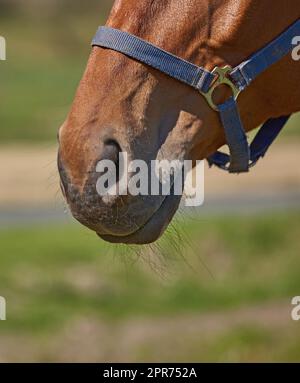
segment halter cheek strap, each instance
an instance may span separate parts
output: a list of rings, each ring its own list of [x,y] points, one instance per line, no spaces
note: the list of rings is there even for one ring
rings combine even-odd
[[[287,116],[269,120],[263,125],[250,146],[248,144],[238,110],[237,99],[241,91],[245,90],[257,76],[291,52],[294,47],[292,43],[293,37],[300,34],[300,20],[298,20],[278,37],[265,47],[256,53],[247,60],[233,69],[228,66],[221,68],[216,68],[211,72],[199,67],[129,33],[109,27],[99,27],[91,45],[115,50],[152,67],[198,90],[206,99],[211,108],[218,112],[224,129],[230,155],[218,152],[208,158],[208,162],[232,173],[249,172],[249,167],[255,165],[258,160],[265,155],[269,147],[283,128],[289,117]],[[214,91],[220,84],[225,84],[232,89],[232,97],[221,105],[215,105],[213,98]]]

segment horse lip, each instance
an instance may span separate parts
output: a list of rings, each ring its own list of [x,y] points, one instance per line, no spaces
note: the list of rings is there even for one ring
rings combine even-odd
[[[96,233],[100,238],[108,242],[114,243],[133,244],[148,244],[156,241],[163,233],[172,219],[178,208],[181,199],[181,195],[168,195],[164,200],[160,206],[154,213],[147,222],[142,225],[138,230],[131,234],[125,236],[121,236],[102,234]]]

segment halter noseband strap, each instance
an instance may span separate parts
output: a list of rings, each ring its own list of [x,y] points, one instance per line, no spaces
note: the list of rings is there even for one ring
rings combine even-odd
[[[295,35],[300,35],[300,20],[298,20],[278,37],[265,47],[256,53],[247,60],[233,69],[228,66],[221,68],[216,68],[211,72],[199,67],[129,33],[109,27],[99,27],[91,45],[111,49],[117,51],[146,64],[198,90],[206,99],[211,108],[219,113],[221,122],[224,128],[226,139],[229,149],[230,155],[218,152],[208,158],[208,162],[232,173],[249,172],[249,167],[255,165],[258,160],[265,155],[269,147],[283,128],[289,117],[287,116],[268,120],[262,127],[249,147],[240,117],[237,104],[237,99],[240,93],[258,76],[264,71],[291,52],[293,48],[292,41]],[[225,84],[231,88],[233,94],[226,102],[220,105],[215,105],[213,98],[214,91],[220,84]]]

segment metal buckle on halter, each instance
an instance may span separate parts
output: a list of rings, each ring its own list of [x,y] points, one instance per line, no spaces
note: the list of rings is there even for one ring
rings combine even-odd
[[[232,91],[233,96],[236,101],[241,91],[230,79],[228,75],[232,70],[231,66],[227,65],[227,66],[220,68],[222,67],[216,67],[213,69],[212,74],[216,75],[216,78],[207,93],[200,92],[204,96],[210,107],[216,111],[218,111],[218,105],[215,104],[213,100],[213,96],[214,92],[218,86],[223,85],[227,85]]]

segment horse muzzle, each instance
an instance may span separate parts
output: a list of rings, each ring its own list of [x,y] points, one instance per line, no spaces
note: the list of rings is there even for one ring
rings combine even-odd
[[[75,219],[87,227],[96,232],[99,237],[106,241],[114,243],[137,244],[146,244],[156,241],[163,233],[171,221],[178,208],[181,199],[181,195],[138,195],[134,196],[129,194],[123,195],[115,195],[103,196],[99,195],[97,188],[97,181],[100,175],[96,170],[100,160],[104,158],[114,162],[118,168],[117,157],[119,150],[118,146],[113,143],[109,143],[103,150],[101,157],[88,173],[88,177],[81,188],[73,182],[68,170],[67,166],[62,159],[60,153],[58,156],[58,167],[60,178],[62,191],[65,198]]]

